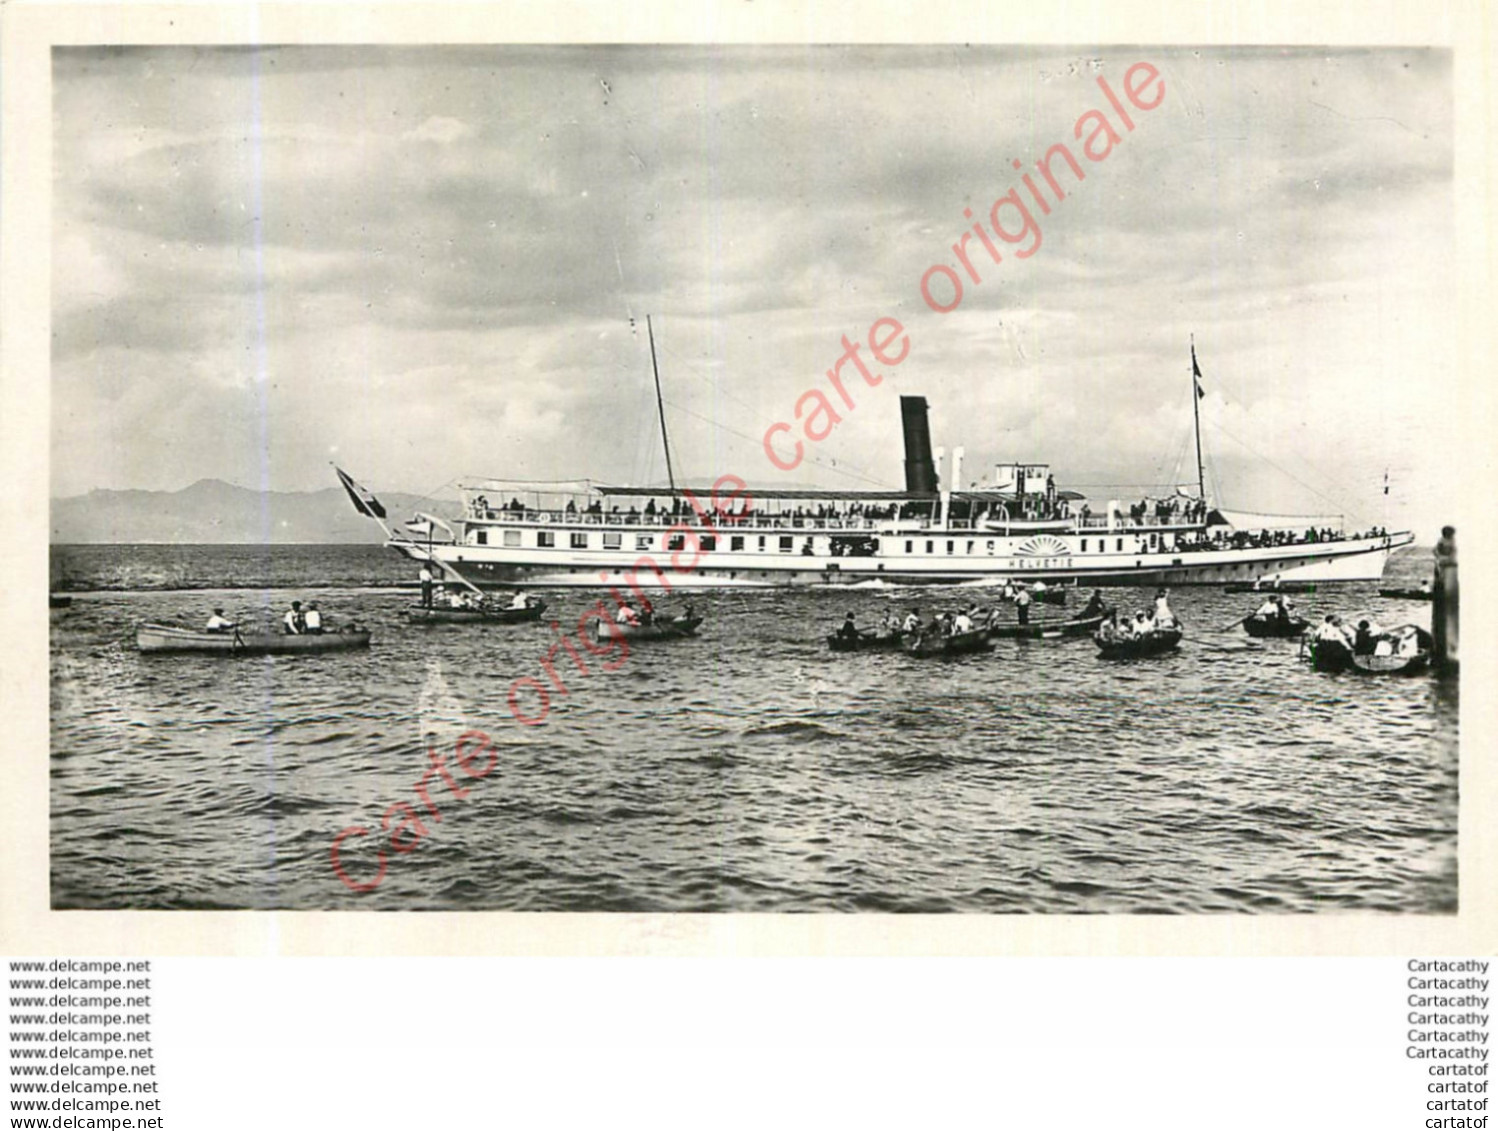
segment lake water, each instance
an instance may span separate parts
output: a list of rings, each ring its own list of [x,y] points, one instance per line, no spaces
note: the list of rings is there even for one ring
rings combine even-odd
[[[611,674],[593,656],[585,677],[559,652],[554,669],[566,685],[540,726],[519,725],[505,702],[514,679],[547,679],[540,664],[555,638],[548,625],[407,627],[411,564],[378,547],[54,547],[54,583],[77,592],[71,608],[52,613],[51,894],[55,908],[1079,912],[1454,912],[1457,907],[1457,689],[1454,681],[1316,674],[1297,659],[1297,644],[1217,631],[1257,602],[1213,588],[1176,589],[1170,599],[1188,634],[1178,654],[1123,664],[1101,661],[1090,641],[1000,641],[987,656],[919,662],[899,654],[830,655],[822,639],[850,609],[862,620],[917,604],[925,611],[993,597],[979,590],[810,591],[693,596],[707,620],[698,639],[636,646]],[[135,651],[135,626],[162,619],[198,624],[216,604],[243,622],[272,621],[292,598],[316,600],[335,621],[359,620],[375,633],[368,652],[306,657],[154,656]],[[1304,613],[1371,611],[1383,624],[1428,623],[1429,605],[1380,600],[1373,585],[1349,585],[1295,598]],[[457,736],[475,728],[491,736],[498,757],[487,777],[465,778],[451,763]],[[345,841],[340,862],[355,883],[373,880],[383,847],[387,870],[373,891],[351,892],[331,868],[332,840],[351,825],[370,831]],[[445,752],[462,800],[434,773],[425,787],[439,822],[416,794],[431,745]],[[424,834],[407,853],[393,851],[380,820],[398,802],[391,824],[420,818]],[[575,625],[594,594],[544,593],[565,628]],[[1386,583],[1412,583],[1428,574],[1426,551],[1393,559]],[[1148,593],[1115,589],[1104,594],[1134,608]]]

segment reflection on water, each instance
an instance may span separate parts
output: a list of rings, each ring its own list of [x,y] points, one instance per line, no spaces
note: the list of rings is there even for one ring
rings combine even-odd
[[[1296,660],[1296,644],[1215,631],[1255,602],[1203,587],[1171,595],[1189,633],[1180,654],[1126,665],[1101,662],[1088,641],[1000,641],[991,655],[925,663],[897,655],[830,655],[820,639],[851,608],[864,619],[915,603],[928,610],[956,597],[894,589],[693,597],[709,616],[700,639],[635,648],[620,671],[567,679],[541,727],[517,725],[505,702],[512,679],[534,675],[555,638],[546,626],[406,628],[400,614],[409,594],[352,589],[399,579],[406,567],[364,546],[256,550],[256,584],[298,584],[296,591],[247,589],[210,598],[241,617],[270,619],[291,597],[314,597],[329,614],[368,622],[376,634],[367,654],[242,659],[138,655],[132,641],[137,622],[206,613],[205,594],[151,591],[86,593],[53,619],[52,880],[55,907],[380,908],[570,910],[832,910],[1030,912],[1455,911],[1458,694],[1454,682],[1315,674]],[[228,586],[246,559],[242,549],[92,548],[70,576],[189,578]],[[470,728],[493,736],[498,763],[485,778],[453,777],[461,798],[430,769],[429,746],[453,762],[453,743]],[[1374,612],[1387,622],[1428,618],[1428,607],[1379,600],[1372,585],[1299,598],[1305,611]],[[373,876],[377,846],[388,855],[385,878],[368,894],[349,891],[329,867],[332,839],[348,825],[372,830],[346,844],[349,874]],[[392,852],[380,818],[401,801],[425,831],[410,853]],[[547,594],[565,625],[591,601],[581,594]],[[1409,555],[1394,564],[1414,577],[1425,562]],[[1117,590],[1109,596],[1139,603],[1142,591]],[[429,809],[415,790],[425,773]]]

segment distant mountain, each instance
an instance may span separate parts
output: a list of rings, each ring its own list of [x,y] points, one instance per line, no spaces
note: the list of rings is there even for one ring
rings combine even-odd
[[[380,543],[384,537],[377,523],[357,513],[342,488],[332,487],[313,492],[260,491],[208,478],[176,492],[93,490],[84,495],[51,500],[51,538],[54,543],[192,543],[209,544]],[[405,494],[379,494],[392,520],[409,519],[419,508],[446,518],[456,507]]]

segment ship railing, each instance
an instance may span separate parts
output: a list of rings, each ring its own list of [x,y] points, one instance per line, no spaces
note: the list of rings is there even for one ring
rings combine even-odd
[[[700,526],[706,525],[697,514],[654,514],[621,512],[514,510],[470,510],[467,521],[487,524],[633,526],[668,528],[675,525]],[[736,528],[841,531],[869,531],[895,519],[866,517],[795,516],[754,511],[742,522],[721,521],[713,523],[721,529]]]

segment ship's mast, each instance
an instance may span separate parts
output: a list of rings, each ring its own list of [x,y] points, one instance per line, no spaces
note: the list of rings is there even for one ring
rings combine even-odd
[[[650,316],[647,314],[647,330],[651,350],[657,402],[669,484],[674,493],[675,483],[662,397],[660,380]]]
[[[1192,399],[1194,418],[1195,441],[1198,470],[1199,497],[1205,507],[1206,502],[1204,468],[1201,443],[1200,428],[1199,403],[1202,397],[1199,381],[1201,376],[1194,349],[1194,333],[1191,337],[1192,380]]]

